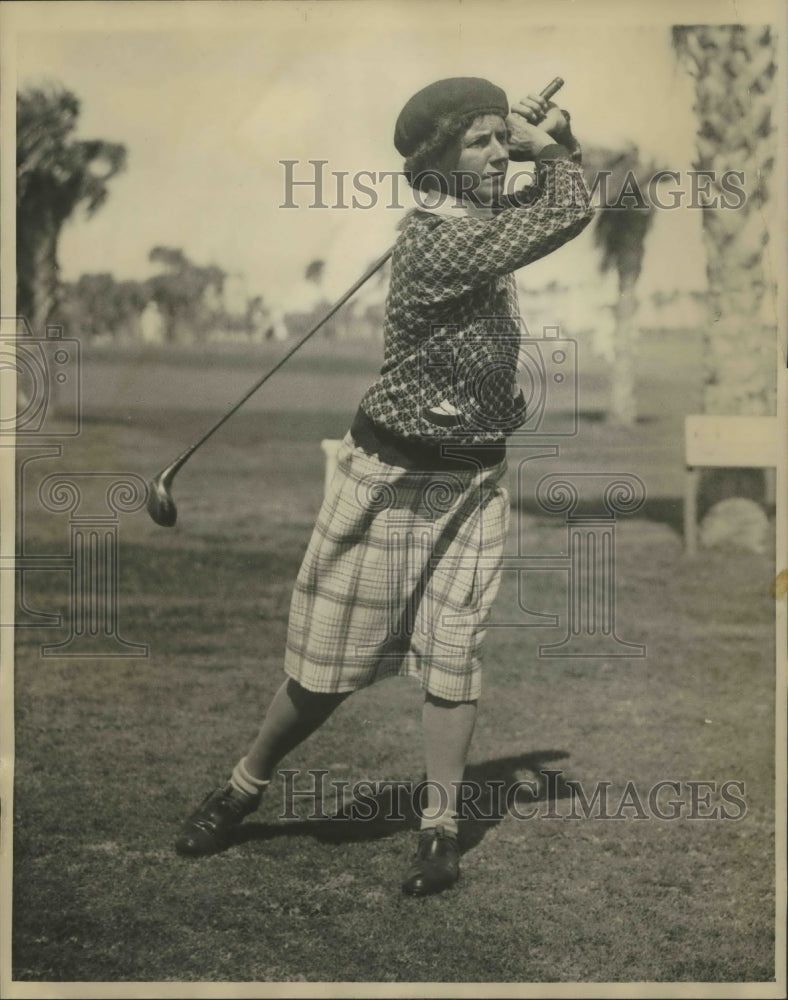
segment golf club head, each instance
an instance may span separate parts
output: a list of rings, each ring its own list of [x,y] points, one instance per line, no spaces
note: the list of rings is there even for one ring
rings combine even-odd
[[[172,527],[177,521],[177,509],[170,490],[172,480],[177,469],[171,466],[163,470],[151,480],[148,486],[147,511],[154,522],[158,525],[165,527]]]

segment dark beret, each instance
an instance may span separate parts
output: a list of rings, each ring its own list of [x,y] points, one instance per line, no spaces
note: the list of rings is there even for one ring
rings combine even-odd
[[[428,138],[442,116],[451,113],[497,114],[505,118],[510,111],[506,93],[501,89],[483,78],[461,77],[440,80],[425,87],[408,100],[397,119],[394,136],[394,144],[398,152],[404,157],[410,156],[422,142]]]

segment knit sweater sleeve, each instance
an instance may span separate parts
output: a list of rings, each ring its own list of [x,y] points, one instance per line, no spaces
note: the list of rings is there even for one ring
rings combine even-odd
[[[420,224],[411,226],[401,246],[401,253],[411,260],[411,292],[416,298],[434,304],[456,298],[499,276],[508,274],[547,255],[579,234],[589,223],[593,215],[589,193],[579,166],[562,153],[561,147],[549,147],[550,155],[540,162],[538,187],[530,203],[505,209],[491,219],[486,220],[429,216]]]

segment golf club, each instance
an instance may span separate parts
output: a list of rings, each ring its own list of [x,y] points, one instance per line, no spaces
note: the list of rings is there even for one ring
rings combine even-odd
[[[177,510],[172,494],[172,484],[176,474],[200,446],[204,443],[279,369],[347,302],[364,283],[384,265],[391,255],[391,247],[345,292],[315,326],[311,329],[263,376],[253,385],[235,405],[198,440],[155,476],[148,485],[147,511],[154,522],[163,527],[172,527],[177,521]],[[541,96],[548,100],[564,85],[563,78],[556,77],[541,92]]]
[[[274,373],[279,370],[302,345],[323,327],[326,322],[343,306],[362,285],[386,263],[392,252],[391,247],[368,268],[366,272],[340,297],[326,314],[264,375],[258,379],[236,404],[195,442],[171,463],[154,476],[148,485],[147,511],[154,522],[163,527],[171,527],[177,522],[177,510],[172,494],[172,484],[176,474],[200,446],[206,442]]]

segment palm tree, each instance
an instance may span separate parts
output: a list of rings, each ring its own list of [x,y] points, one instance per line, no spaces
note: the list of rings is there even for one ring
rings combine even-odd
[[[734,25],[684,25],[672,28],[673,46],[695,80],[695,111],[698,118],[696,169],[711,172],[710,191],[719,199],[725,196],[720,180],[728,169],[745,171],[747,199],[735,210],[708,207],[703,210],[703,232],[707,258],[709,321],[705,338],[706,367],[703,405],[706,413],[770,415],[775,411],[775,326],[759,319],[773,285],[767,278],[764,259],[768,236],[764,215],[775,158],[771,115],[776,69],[774,41],[770,26]]]
[[[593,233],[595,245],[601,250],[600,269],[604,274],[613,268],[618,278],[618,299],[614,310],[613,353],[610,406],[607,414],[610,421],[623,427],[633,427],[637,416],[635,382],[637,341],[639,332],[635,322],[637,303],[635,292],[642,265],[646,237],[653,220],[653,211],[642,196],[653,170],[653,164],[643,165],[637,147],[632,145],[623,150],[613,151],[594,147],[584,150],[584,162],[593,179],[604,176],[607,180],[601,190],[606,192]]]
[[[149,252],[149,261],[163,265],[164,270],[148,279],[149,296],[158,305],[165,320],[167,340],[188,344],[204,341],[211,328],[219,318],[216,314],[226,277],[225,272],[215,265],[197,266],[189,260],[181,248],[156,246]]]
[[[304,280],[316,287],[313,296],[307,293],[307,300],[311,302],[311,308],[301,314],[301,321],[310,326],[317,322],[323,313],[331,306],[326,297],[324,280],[325,276],[326,261],[320,257],[309,262],[304,272]],[[328,322],[323,329],[323,337],[328,338],[333,338],[337,336],[341,320],[335,319]]]
[[[58,242],[62,226],[79,205],[84,205],[89,216],[106,201],[108,181],[126,166],[125,146],[99,140],[81,141],[70,138],[78,120],[80,105],[76,95],[59,86],[43,88],[32,88],[18,94],[17,101],[17,312],[26,317],[35,333],[41,333],[56,306],[59,270],[57,256]]]

